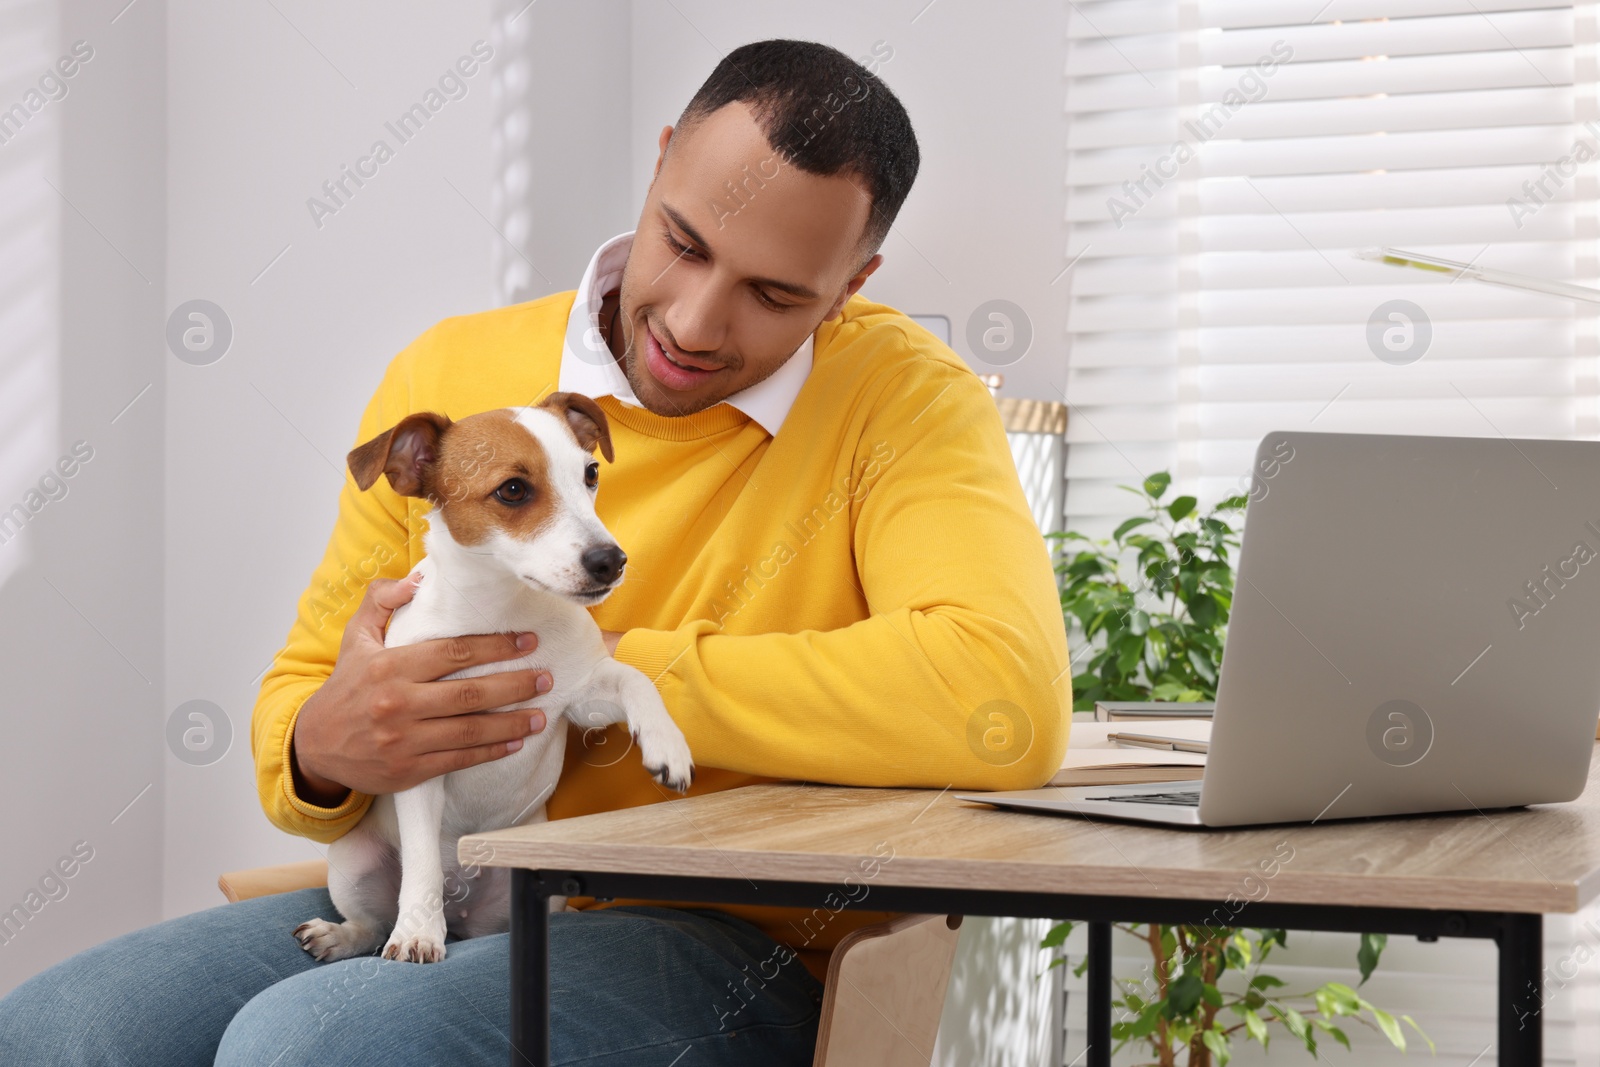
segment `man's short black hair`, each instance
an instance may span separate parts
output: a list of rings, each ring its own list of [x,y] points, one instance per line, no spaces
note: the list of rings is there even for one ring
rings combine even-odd
[[[769,143],[785,161],[820,177],[851,172],[863,179],[871,196],[871,210],[861,241],[867,258],[878,250],[913,184],[919,166],[919,150],[910,119],[900,101],[871,71],[832,47],[809,41],[775,39],[744,44],[726,55],[687,104],[676,127],[682,131],[729,103],[742,102],[751,108]]]

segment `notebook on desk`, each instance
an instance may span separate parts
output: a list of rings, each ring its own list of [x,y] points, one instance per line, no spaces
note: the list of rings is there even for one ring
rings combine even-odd
[[[1215,702],[1182,702],[1162,701],[1140,702],[1096,701],[1094,716],[1096,722],[1111,722],[1180,719],[1211,719],[1214,714]]]
[[[1120,747],[1107,736],[1130,728],[1125,722],[1080,722],[1072,725],[1062,767],[1048,784],[1053,787],[1118,785],[1193,780],[1203,769],[1206,756],[1196,753]],[[1138,730],[1201,740],[1209,740],[1211,725],[1209,720],[1141,720]]]

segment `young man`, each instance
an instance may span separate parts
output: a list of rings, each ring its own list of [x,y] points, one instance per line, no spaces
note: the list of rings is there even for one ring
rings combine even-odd
[[[1061,763],[1071,702],[1065,633],[1047,552],[1026,506],[991,396],[957,356],[899,312],[857,295],[918,169],[917,141],[899,100],[860,65],[821,44],[767,40],[729,53],[660,141],[660,155],[637,229],[601,246],[576,291],[438,324],[393,360],[353,439],[364,442],[418,409],[460,416],[570,390],[596,397],[610,419],[617,459],[603,474],[597,512],[629,554],[628,581],[593,612],[613,655],[651,677],[695,753],[697,793],[779,778],[871,786],[1019,788],[1041,785]],[[215,908],[112,940],[34,978],[0,1004],[0,1061],[21,1063],[304,1064],[503,1062],[508,1052],[508,935],[450,942],[445,961],[424,965],[368,957],[318,965],[290,934],[312,914],[338,920],[324,889],[311,889]],[[510,671],[464,683],[437,680],[463,666],[515,655],[503,634],[383,649],[384,622],[412,593],[427,504],[398,496],[382,481],[365,494],[346,482],[337,525],[255,709],[252,738],[263,808],[278,827],[326,843],[351,829],[376,795],[504,755],[545,725],[543,713],[487,711],[561,686],[544,672]],[[555,1063],[810,1063],[828,952],[846,932],[881,915],[843,911],[825,924],[786,909],[665,907],[571,901],[580,910],[552,916],[552,1046]],[[646,774],[620,726],[602,737],[571,731],[564,774],[548,808],[551,819],[670,799]],[[772,958],[792,960],[756,990],[744,979]]]

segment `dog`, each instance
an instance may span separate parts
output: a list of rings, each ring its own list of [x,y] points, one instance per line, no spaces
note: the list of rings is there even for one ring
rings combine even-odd
[[[546,800],[557,784],[566,751],[566,722],[590,729],[626,721],[648,771],[657,781],[682,793],[694,775],[690,748],[649,678],[608,655],[599,629],[585,608],[602,602],[621,583],[627,557],[594,512],[599,466],[592,454],[597,445],[607,462],[615,460],[607,416],[591,398],[558,391],[534,407],[498,409],[453,421],[432,411],[414,414],[349,453],[347,466],[363,492],[384,474],[396,492],[432,503],[415,598],[395,611],[386,630],[385,647],[469,634],[531,632],[538,634],[537,650],[520,657],[469,667],[446,676],[453,679],[526,668],[549,669],[554,687],[542,697],[494,710],[543,707],[548,725],[513,754],[421,783],[397,794],[376,796],[360,823],[329,846],[329,892],[344,922],[311,919],[293,931],[302,948],[323,962],[370,954],[381,944],[384,958],[427,963],[444,959],[447,932],[467,939],[509,929],[509,872],[458,863],[457,841],[464,834],[544,821]]]

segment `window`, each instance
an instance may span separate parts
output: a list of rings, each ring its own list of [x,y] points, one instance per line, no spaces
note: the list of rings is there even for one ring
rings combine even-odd
[[[1596,105],[1596,17],[1594,5],[1513,0],[1069,0],[1066,76],[1068,218],[1069,350],[1068,523],[1101,534],[1130,512],[1133,499],[1115,487],[1162,468],[1206,503],[1238,490],[1260,436],[1275,429],[1561,437],[1598,435],[1595,306],[1358,260],[1354,250],[1385,245],[1581,284],[1596,284],[1596,159],[1600,157],[1600,111]]]

